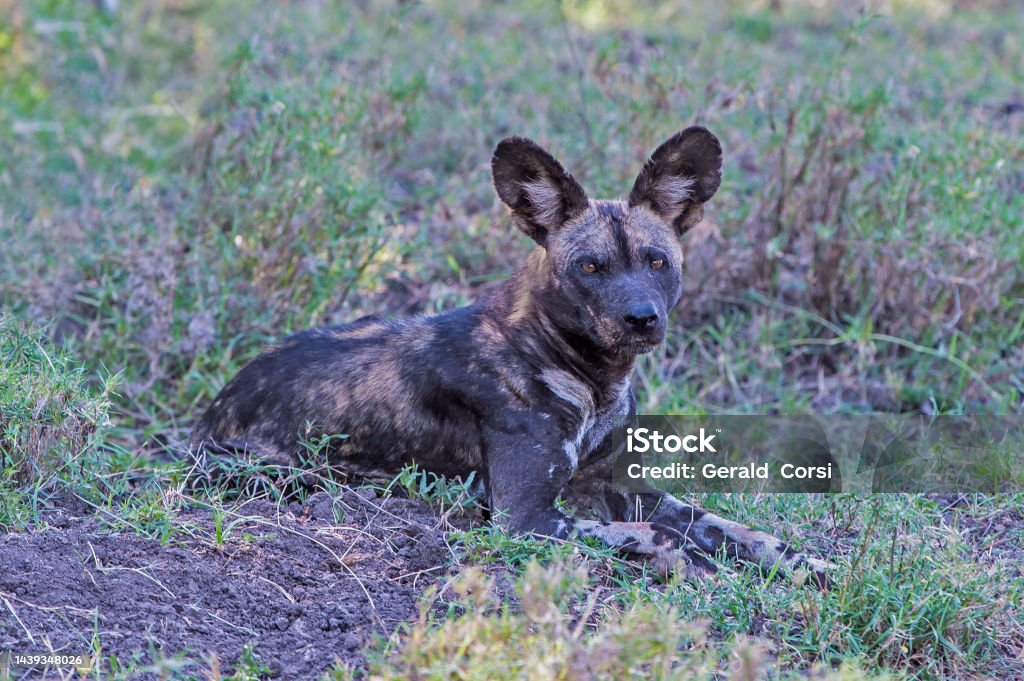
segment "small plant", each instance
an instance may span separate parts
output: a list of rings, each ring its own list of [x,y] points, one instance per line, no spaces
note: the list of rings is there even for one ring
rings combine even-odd
[[[242,650],[240,660],[233,674],[223,681],[259,681],[271,673],[271,669],[265,664],[260,659],[255,653],[252,645],[245,645]]]
[[[211,511],[211,516],[214,527],[214,541],[218,550],[223,550],[225,542],[224,521],[224,510],[216,508]]]
[[[317,434],[315,424],[307,421],[306,426],[307,436],[299,441],[301,449],[299,463],[303,468],[320,469],[325,469],[329,468],[328,456],[334,446],[347,440],[349,436],[345,434]]]
[[[419,469],[416,464],[409,464],[383,489],[388,494],[400,491],[410,498],[419,499],[437,508],[444,514],[464,515],[476,512],[479,508],[479,486],[475,481],[475,473],[471,473],[464,481],[459,478],[452,479]]]

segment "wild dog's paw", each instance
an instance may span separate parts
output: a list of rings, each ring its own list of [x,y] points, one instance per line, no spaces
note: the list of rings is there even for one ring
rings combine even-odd
[[[829,575],[837,570],[836,566],[823,560],[802,554],[792,565],[793,582],[799,585],[807,582],[824,591],[828,591],[834,582]]]
[[[717,572],[717,567],[701,549],[688,537],[671,527],[653,523],[651,527],[658,542],[658,550],[650,559],[651,564],[662,579],[666,579],[672,574],[681,574],[687,579],[704,579],[714,576]]]
[[[838,570],[836,566],[824,560],[810,556],[804,553],[788,549],[781,558],[781,573],[785,574],[795,585],[800,586],[808,583],[813,586],[826,591],[830,588],[833,582],[830,573],[834,574]],[[775,565],[779,565],[778,561]]]

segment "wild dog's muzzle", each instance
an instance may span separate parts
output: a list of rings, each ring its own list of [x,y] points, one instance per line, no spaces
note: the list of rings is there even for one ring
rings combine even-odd
[[[666,333],[666,315],[660,312],[656,304],[649,301],[630,304],[622,317],[622,321],[624,329],[624,340],[634,354],[648,352],[664,340]]]

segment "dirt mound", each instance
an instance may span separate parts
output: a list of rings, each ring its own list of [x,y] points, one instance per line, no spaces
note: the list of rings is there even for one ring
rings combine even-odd
[[[378,499],[369,491],[348,490],[338,498],[314,493],[305,504],[280,507],[264,500],[227,510],[220,525],[224,539],[219,543],[210,510],[186,510],[180,518],[193,530],[180,542],[177,534],[168,545],[133,534],[112,534],[95,518],[75,519],[63,514],[48,530],[0,537],[0,651],[41,652],[50,648],[66,653],[91,651],[97,639],[104,659],[115,654],[124,665],[134,658],[142,665],[151,662],[151,649],[166,657],[183,652],[191,659],[208,659],[214,653],[225,671],[239,661],[244,645],[252,645],[256,656],[282,679],[314,678],[338,660],[359,663],[361,648],[376,631],[386,634],[415,615],[418,596],[444,573],[449,554],[437,517],[421,502],[394,498]]]

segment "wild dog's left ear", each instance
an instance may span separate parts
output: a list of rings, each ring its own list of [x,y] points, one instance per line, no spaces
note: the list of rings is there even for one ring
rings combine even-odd
[[[658,215],[672,224],[680,236],[700,221],[703,216],[703,206],[717,191],[721,178],[722,150],[718,139],[704,127],[694,126],[680,131],[656,149],[639,174],[630,193],[628,202],[630,206],[645,205]]]
[[[546,245],[548,234],[588,207],[588,200],[582,187],[551,155],[531,140],[520,137],[509,137],[499,143],[492,158],[492,174],[495,189],[500,198],[510,209],[515,225],[542,246]]]

